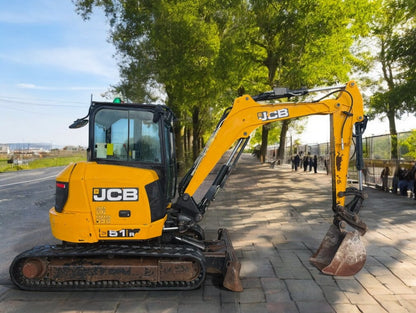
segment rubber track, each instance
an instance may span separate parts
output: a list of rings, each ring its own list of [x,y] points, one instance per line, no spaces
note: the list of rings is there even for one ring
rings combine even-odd
[[[75,246],[51,245],[45,245],[32,248],[16,256],[10,267],[10,273],[11,279],[15,285],[24,290],[41,291],[52,291],[99,290],[189,290],[197,288],[201,285],[205,278],[206,270],[205,258],[200,251],[190,247],[170,245],[152,246],[112,245]],[[133,281],[125,282],[104,280],[95,282],[75,281],[58,282],[51,280],[47,277],[40,279],[29,279],[23,276],[22,271],[23,261],[28,258],[45,258],[76,257],[81,259],[91,257],[108,257],[108,255],[119,257],[145,257],[158,258],[181,259],[191,259],[199,263],[201,271],[197,278],[191,282],[177,281],[158,282],[142,281]]]

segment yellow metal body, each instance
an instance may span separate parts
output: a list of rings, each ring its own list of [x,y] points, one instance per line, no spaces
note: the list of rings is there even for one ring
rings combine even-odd
[[[332,144],[331,151],[334,201],[338,204],[344,205],[345,198],[337,196],[339,191],[345,191],[347,182],[347,175],[354,123],[363,121],[364,117],[362,97],[355,82],[351,81],[346,84],[345,90],[340,92],[337,99],[328,99],[317,102],[289,102],[285,103],[281,102],[269,104],[255,102],[248,94],[236,99],[231,110],[221,126],[210,140],[209,145],[204,151],[205,154],[194,171],[192,179],[184,192],[192,196],[222,156],[238,138],[247,138],[251,132],[260,126],[276,121],[311,115],[331,115],[331,125],[330,130]]]
[[[145,186],[159,179],[156,172],[152,170],[117,165],[99,164],[95,162],[81,162],[67,166],[57,177],[56,181],[69,183],[69,194],[63,210],[60,214],[54,207],[49,212],[52,234],[58,239],[69,242],[86,242],[91,243],[103,240],[142,240],[161,236],[163,227],[166,217],[152,222],[149,201],[145,188]]]
[[[160,178],[153,170],[118,165],[100,164],[93,162],[82,162],[68,166],[57,178],[57,182],[64,182],[69,184],[68,198],[61,213],[54,208],[50,209],[50,219],[53,236],[61,240],[71,242],[86,242],[91,243],[103,240],[144,240],[161,236],[167,215],[152,222],[150,204],[144,187]],[[345,90],[340,91],[336,99],[328,99],[317,102],[257,103],[249,94],[236,99],[231,110],[211,138],[192,174],[192,178],[185,190],[185,194],[193,195],[222,156],[233,144],[237,139],[249,137],[252,131],[260,126],[276,121],[317,114],[331,115],[331,150],[333,181],[333,194],[334,204],[344,205],[345,198],[337,196],[339,192],[346,190],[348,166],[354,123],[363,121],[364,117],[362,97],[356,84],[352,81],[346,84]],[[130,201],[118,201],[124,197]],[[106,201],[93,201],[98,198]]]

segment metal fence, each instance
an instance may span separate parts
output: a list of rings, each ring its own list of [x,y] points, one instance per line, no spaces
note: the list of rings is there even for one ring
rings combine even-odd
[[[381,185],[381,173],[384,167],[389,167],[390,171],[389,182],[390,187],[395,171],[400,168],[410,169],[415,163],[415,159],[407,156],[408,148],[400,144],[402,142],[412,134],[412,131],[406,132],[398,133],[398,160],[391,159],[391,152],[390,145],[391,139],[390,135],[386,135],[374,136],[363,138],[363,150],[365,167],[364,174],[364,183],[371,185]],[[330,171],[329,157],[330,151],[330,142],[317,144],[295,145],[289,143],[286,147],[284,160],[279,161],[290,165],[292,157],[297,154],[302,156],[310,154],[312,156],[317,155],[318,159],[318,171],[323,171],[327,170],[326,163]],[[357,180],[358,176],[355,166],[355,148],[353,143],[350,152],[350,161],[349,180]],[[272,162],[277,154],[278,146],[268,146],[267,160]],[[416,146],[416,142],[413,144]]]

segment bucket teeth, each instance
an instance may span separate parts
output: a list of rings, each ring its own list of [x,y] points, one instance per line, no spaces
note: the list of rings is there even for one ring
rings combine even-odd
[[[310,262],[324,273],[324,274],[338,276],[350,276],[355,274],[361,270],[365,263],[366,259],[366,252],[364,244],[363,244],[357,231],[349,232],[339,230],[338,227],[332,224],[330,228],[322,241],[320,246],[316,253],[310,258]]]
[[[241,281],[239,277],[241,266],[240,262],[236,261],[233,261],[228,264],[225,276],[224,277],[223,286],[228,289],[232,291],[240,292],[243,291],[243,287]]]

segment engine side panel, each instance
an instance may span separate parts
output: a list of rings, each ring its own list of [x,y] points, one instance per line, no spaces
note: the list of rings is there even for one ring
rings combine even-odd
[[[157,201],[159,197],[165,199],[157,187],[158,176],[153,170],[105,164],[98,164],[94,162],[80,162],[65,169],[57,178],[57,182],[66,187],[68,196],[61,212],[54,207],[50,211],[50,219],[53,236],[61,240],[71,242],[96,242],[102,240],[139,240],[148,239],[160,236],[166,219],[166,209],[163,201]],[[147,186],[153,186],[150,190]]]

